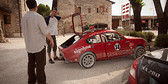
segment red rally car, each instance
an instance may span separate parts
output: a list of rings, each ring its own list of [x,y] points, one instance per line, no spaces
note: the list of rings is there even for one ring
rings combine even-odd
[[[94,26],[90,27],[91,29],[84,32],[82,27],[83,27],[82,23],[81,16],[80,14],[74,14],[72,17],[73,29],[76,34],[59,46],[60,55],[63,56],[66,61],[74,62],[78,62],[80,65],[81,66],[85,68],[90,68],[95,64],[96,60],[102,60],[114,58],[128,55],[133,54],[133,57],[136,58],[140,56],[145,53],[145,40],[141,38],[140,38],[125,36],[120,35],[117,31],[111,30],[106,30],[102,27],[101,29],[100,26]]]

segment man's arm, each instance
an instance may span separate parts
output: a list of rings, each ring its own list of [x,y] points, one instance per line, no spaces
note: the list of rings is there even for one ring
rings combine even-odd
[[[70,15],[60,18],[63,20],[67,18],[72,17],[72,15]]]
[[[49,41],[50,39],[50,44],[52,48],[54,45],[54,43],[52,38],[48,30],[47,29],[47,25],[43,17],[41,15],[41,18],[39,18],[39,27],[42,33],[46,36]]]
[[[54,43],[52,38],[49,32],[46,37],[48,38],[46,39],[50,40],[50,43],[51,47],[54,47]]]

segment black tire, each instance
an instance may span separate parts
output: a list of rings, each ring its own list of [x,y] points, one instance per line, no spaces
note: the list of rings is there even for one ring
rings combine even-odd
[[[144,47],[142,46],[137,46],[135,49],[133,56],[134,58],[135,59],[141,56],[146,53],[146,51]]]
[[[89,68],[93,67],[94,63],[95,65],[96,60],[96,56],[91,52],[86,52],[82,54],[80,58],[79,63],[80,66],[88,69]]]

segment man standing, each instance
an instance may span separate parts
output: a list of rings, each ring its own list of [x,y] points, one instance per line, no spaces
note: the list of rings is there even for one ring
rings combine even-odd
[[[37,13],[37,4],[35,0],[27,0],[26,3],[29,9],[29,10],[23,17],[21,21],[21,25],[24,37],[25,42],[26,50],[28,54],[28,84],[35,84],[37,79],[38,84],[46,84],[45,66],[46,64],[46,51],[45,47],[46,41],[45,43],[46,39],[45,40],[46,36],[50,41],[51,46],[53,47],[54,44],[50,34],[48,30],[47,31],[47,26],[45,22],[45,21],[42,16]],[[36,73],[35,71],[36,69]]]
[[[55,10],[57,9],[53,9],[51,12],[50,16],[47,16],[45,19],[46,23],[48,26],[48,28],[50,32],[52,38],[54,42],[53,52],[54,54],[54,60],[57,60],[58,58],[56,55],[57,46],[56,41],[56,37],[54,36],[58,34],[58,20],[62,19],[61,18],[60,16],[55,16],[57,11]],[[48,45],[47,50],[49,59],[49,63],[53,64],[54,62],[51,57],[51,46],[49,45],[50,41],[48,39],[46,40]]]
[[[53,59],[56,60],[60,59],[56,56],[57,45],[56,42],[56,37],[54,36],[58,35],[58,21],[61,19],[65,19],[72,16],[72,15],[67,16],[62,18],[60,16],[56,16],[57,10],[56,8],[52,10],[50,16],[47,16],[45,19],[46,23],[48,26],[48,28],[50,32],[52,39],[53,37],[54,45],[53,49],[54,57]],[[51,46],[49,44],[50,41],[47,39],[47,43],[48,45],[47,50],[49,59],[49,63],[53,64],[54,62],[51,57]]]

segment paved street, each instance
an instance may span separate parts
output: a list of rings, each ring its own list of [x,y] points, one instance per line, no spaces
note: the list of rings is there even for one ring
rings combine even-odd
[[[62,61],[55,61],[55,64],[49,64],[48,61],[48,56],[47,59],[46,69],[47,83],[50,84],[125,84],[128,78],[129,69],[134,60],[131,56],[127,56],[125,57],[112,59],[110,60],[101,61],[97,61],[95,65],[90,69],[85,69],[80,67],[78,63],[72,63],[66,64]],[[9,43],[0,43],[0,83],[3,84],[27,84],[27,54],[26,52],[23,38],[7,38],[9,41]],[[71,34],[66,34],[65,37],[61,36],[57,36],[57,41],[58,45],[59,45],[71,36],[73,35]]]

